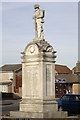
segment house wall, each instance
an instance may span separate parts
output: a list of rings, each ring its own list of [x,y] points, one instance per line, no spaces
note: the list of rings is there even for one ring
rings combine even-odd
[[[1,78],[3,82],[5,82],[11,79],[12,78],[13,80],[13,72],[0,72],[0,78]]]
[[[2,82],[6,82],[8,79],[8,73],[4,72],[5,73],[0,72],[0,78]]]
[[[20,97],[21,99],[22,95],[22,70],[21,70],[15,73],[15,80],[14,85],[15,83],[14,88],[14,93]]]
[[[19,96],[21,99],[22,95],[22,87],[19,87]]]
[[[14,88],[16,79],[15,78],[15,73],[13,73],[13,80],[12,89],[12,93],[14,93]]]
[[[8,89],[8,93],[13,93],[12,90],[12,85],[7,85],[9,87],[7,87]]]
[[[17,72],[0,72],[0,82],[1,82],[1,85],[0,85],[0,91],[2,91],[2,87],[3,87],[3,89],[5,89],[6,91],[5,91],[6,93],[14,93],[16,96],[20,96],[21,97],[22,96],[22,71],[21,70]],[[12,84],[9,84],[11,78],[12,79]],[[3,85],[2,85],[3,84]],[[16,90],[16,91],[15,90]],[[4,91],[3,92],[4,92]]]
[[[72,94],[80,94],[80,84],[73,84],[72,87]]]
[[[80,84],[78,84],[78,94],[80,94]]]
[[[10,84],[9,86],[10,79],[13,79],[13,72],[0,72],[0,79],[2,90],[0,91],[4,92],[3,88],[4,90],[5,88],[5,92],[8,93],[12,93],[12,85]]]

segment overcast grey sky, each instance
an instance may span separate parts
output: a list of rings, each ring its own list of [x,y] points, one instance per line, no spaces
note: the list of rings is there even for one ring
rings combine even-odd
[[[27,44],[33,40],[34,36],[34,28],[32,16],[33,16],[34,8],[34,4],[38,3],[40,6],[40,8],[45,10],[45,19],[44,17],[45,22],[43,28],[44,26],[44,34],[45,40],[47,40],[53,47],[57,52],[56,64],[61,64],[66,65],[70,68],[72,69],[75,65],[78,59],[78,4],[75,2],[44,2],[40,3],[36,2],[20,2],[9,2],[5,3],[6,2],[2,3],[2,44],[2,64],[0,64],[0,66],[5,64],[20,63],[21,63],[21,52],[23,52]]]

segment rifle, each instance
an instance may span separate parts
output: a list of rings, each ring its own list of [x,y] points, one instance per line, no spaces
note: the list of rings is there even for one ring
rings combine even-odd
[[[37,27],[36,18],[35,17],[34,22],[35,34],[35,38],[37,38]]]

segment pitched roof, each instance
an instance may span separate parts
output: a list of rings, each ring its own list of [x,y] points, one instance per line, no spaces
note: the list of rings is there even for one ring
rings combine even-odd
[[[7,64],[5,65],[1,67],[0,66],[0,71],[15,71],[21,68],[22,68],[22,64]]]
[[[0,66],[0,71],[16,71],[22,68],[22,64],[7,64],[5,65],[1,67]],[[67,74],[71,74],[72,72],[68,67],[63,65],[59,65],[55,64],[55,69],[57,73],[61,73],[64,74],[62,73]]]
[[[63,65],[59,65],[55,64],[55,69],[57,73],[66,74],[71,74],[72,72],[68,67]]]

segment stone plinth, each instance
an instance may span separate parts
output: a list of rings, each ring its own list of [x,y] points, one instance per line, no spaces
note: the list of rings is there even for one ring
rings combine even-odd
[[[14,116],[14,118],[36,118],[36,120],[39,120],[37,119],[42,120],[44,120],[45,117],[45,120],[56,120],[54,119],[58,118],[58,120],[60,119],[61,120],[61,118],[65,118],[63,119],[65,120],[65,119],[67,116],[67,112],[60,111],[48,112],[25,112],[21,111],[23,112],[19,111],[21,112],[14,111],[16,112],[11,112],[11,116]],[[40,119],[40,118],[41,118],[42,119]]]
[[[36,40],[27,45],[27,47],[26,47],[22,57],[22,89],[22,102],[20,104],[20,111],[31,112],[42,112],[53,111],[55,107],[57,110],[57,105],[55,100],[55,63],[55,56],[54,54],[55,52],[50,44],[45,41],[36,41]]]

